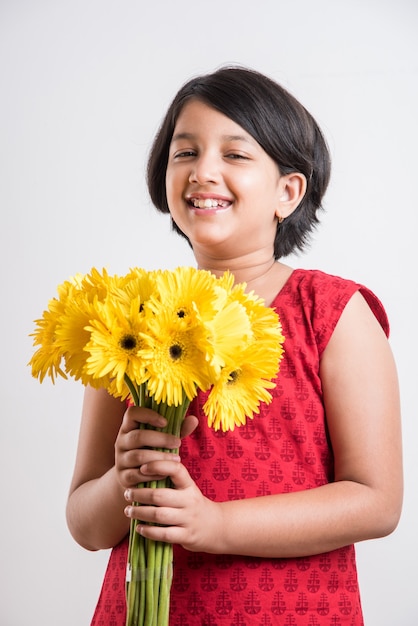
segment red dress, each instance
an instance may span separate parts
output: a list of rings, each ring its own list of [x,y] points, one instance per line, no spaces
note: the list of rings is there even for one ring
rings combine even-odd
[[[243,426],[226,433],[209,429],[202,411],[205,395],[200,393],[189,410],[201,419],[195,432],[181,444],[182,461],[203,493],[215,502],[311,489],[333,481],[333,458],[328,439],[319,374],[320,358],[350,297],[359,289],[387,334],[389,330],[385,311],[374,294],[361,285],[317,271],[295,270],[272,304],[280,315],[285,339],[285,351],[271,405],[261,405],[260,414]],[[176,544],[174,548],[174,576],[171,594],[170,626],[362,626],[363,622],[357,576],[354,546],[350,545],[325,554],[300,558],[272,559],[188,552]],[[128,539],[112,550],[92,626],[125,626],[124,590]]]

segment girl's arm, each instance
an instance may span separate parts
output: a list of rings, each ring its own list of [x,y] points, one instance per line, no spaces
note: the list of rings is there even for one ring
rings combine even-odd
[[[145,526],[140,530],[146,536],[179,543],[189,550],[271,557],[294,557],[326,552],[355,542],[387,535],[397,527],[402,503],[402,462],[399,396],[396,370],[388,342],[380,326],[361,295],[357,292],[351,299],[341,317],[322,358],[321,373],[328,428],[335,459],[335,482],[306,491],[219,503],[212,502],[203,496],[182,465],[163,462],[149,463],[142,471],[170,473],[177,490],[132,490],[127,497],[154,506],[141,507],[141,520],[169,525],[167,527]],[[139,518],[137,507],[127,507],[127,515]]]
[[[67,504],[67,522],[71,533],[76,541],[85,548],[93,550],[101,548],[107,548],[117,544],[127,534],[129,526],[123,516],[123,489],[118,481],[115,470],[115,452],[114,447],[126,407],[121,401],[110,396],[105,391],[86,388],[84,398],[78,446],[75,466]]]

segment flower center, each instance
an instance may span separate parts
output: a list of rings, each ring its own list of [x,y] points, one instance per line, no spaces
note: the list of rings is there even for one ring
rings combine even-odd
[[[137,346],[137,341],[134,335],[124,335],[121,339],[119,343],[121,348],[126,351],[130,351],[134,350]]]
[[[173,360],[177,360],[181,358],[183,351],[182,347],[178,344],[173,344],[175,345],[170,346],[169,351],[170,356]]]
[[[227,382],[228,385],[232,385],[238,380],[239,374],[237,370],[230,372]]]

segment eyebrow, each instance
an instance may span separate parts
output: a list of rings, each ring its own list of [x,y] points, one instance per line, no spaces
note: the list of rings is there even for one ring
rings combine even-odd
[[[224,135],[221,137],[223,141],[243,141],[248,143],[250,142],[249,138],[244,135]],[[196,134],[185,132],[180,133],[176,133],[172,138],[172,142],[185,139],[188,140],[192,140],[196,138]]]

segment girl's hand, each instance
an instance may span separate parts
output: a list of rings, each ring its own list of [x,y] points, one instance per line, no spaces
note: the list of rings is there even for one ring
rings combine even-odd
[[[221,549],[219,543],[222,537],[222,508],[220,503],[214,502],[205,497],[194,482],[184,465],[171,459],[151,461],[142,466],[141,470],[144,477],[149,480],[156,475],[162,475],[171,477],[174,488],[131,488],[126,490],[125,497],[127,501],[137,503],[141,506],[128,505],[125,510],[127,517],[138,520],[137,532],[150,539],[164,542],[180,544],[186,549],[192,551],[203,551],[209,553],[217,553]]]
[[[181,438],[154,429],[163,429],[167,423],[166,419],[150,409],[132,406],[128,408],[124,415],[122,423],[115,444],[115,466],[119,482],[123,487],[128,488],[143,482],[162,479],[166,475],[156,473],[143,475],[142,466],[151,462],[169,460],[173,463],[180,463],[180,458],[177,451],[181,444]],[[195,429],[197,422],[197,418],[190,416],[185,419],[181,433],[184,437]],[[147,429],[139,428],[141,424],[147,424],[153,428]],[[163,452],[159,449],[172,450],[176,452]]]

